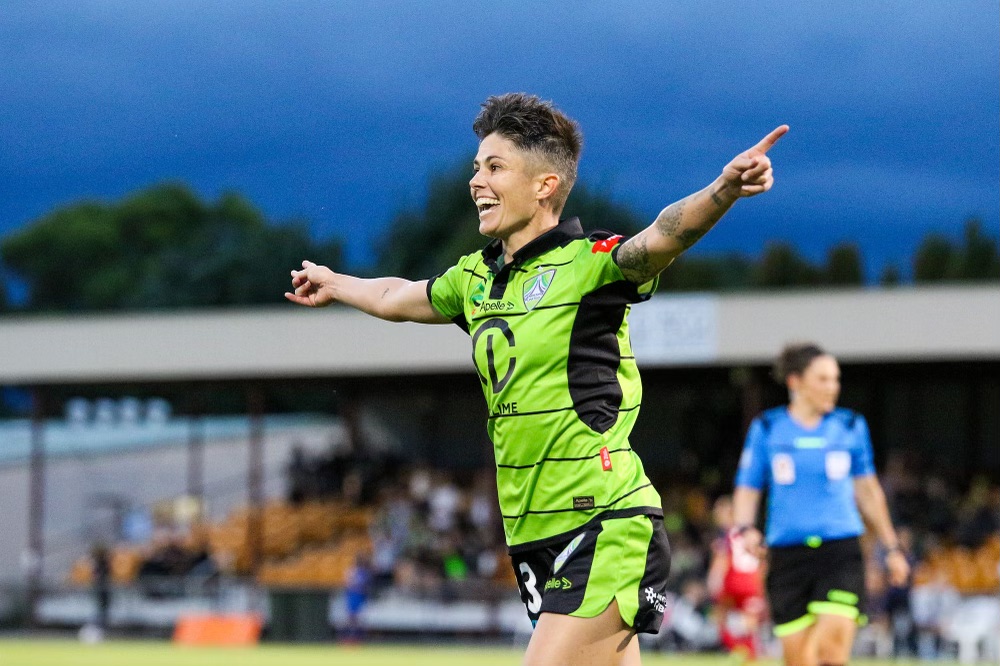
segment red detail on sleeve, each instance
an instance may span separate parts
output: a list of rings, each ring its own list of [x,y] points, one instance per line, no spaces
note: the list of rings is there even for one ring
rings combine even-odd
[[[609,452],[607,447],[603,447],[600,451],[601,462],[603,471],[612,471],[612,465]]]
[[[595,243],[592,248],[592,253],[604,252],[605,253],[609,252],[619,243],[622,238],[622,235],[616,235],[609,238],[597,241]]]

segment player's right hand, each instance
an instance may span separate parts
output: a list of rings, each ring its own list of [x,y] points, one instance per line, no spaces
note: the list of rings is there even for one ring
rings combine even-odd
[[[310,307],[320,307],[328,305],[335,300],[333,285],[335,273],[326,266],[317,265],[307,260],[302,262],[302,270],[291,270],[293,292],[285,292],[284,297],[291,302]]]

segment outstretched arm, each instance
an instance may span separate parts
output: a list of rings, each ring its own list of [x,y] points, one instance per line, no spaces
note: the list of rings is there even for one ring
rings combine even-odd
[[[711,185],[665,208],[651,225],[622,245],[616,256],[617,262],[626,278],[638,284],[644,283],[656,276],[684,251],[693,245],[718,222],[739,198],[753,196],[769,190],[773,184],[773,174],[770,160],[765,153],[789,130],[786,124],[775,129],[753,147],[733,159]]]
[[[291,270],[293,292],[286,292],[285,297],[291,302],[310,307],[322,307],[335,302],[344,303],[370,315],[390,321],[411,321],[423,323],[451,323],[446,318],[435,310],[429,301],[426,290],[427,280],[415,282],[401,278],[389,277],[366,279],[335,273],[329,268],[303,260],[301,270]]]

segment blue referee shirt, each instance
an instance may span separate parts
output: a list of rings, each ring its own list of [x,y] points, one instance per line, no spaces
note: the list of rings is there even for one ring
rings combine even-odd
[[[870,434],[864,417],[848,409],[838,408],[826,415],[814,429],[805,428],[789,417],[786,406],[764,411],[754,420],[748,432],[736,477],[736,485],[762,490],[768,488],[767,543],[772,546],[815,545],[823,541],[858,536],[865,530],[856,504],[853,482],[855,477],[875,474]]]

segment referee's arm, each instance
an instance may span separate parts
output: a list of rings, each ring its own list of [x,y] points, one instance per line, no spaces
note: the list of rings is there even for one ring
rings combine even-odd
[[[744,543],[748,550],[759,557],[763,556],[764,550],[764,541],[763,536],[755,526],[762,491],[752,487],[743,485],[737,485],[734,490],[733,499],[733,520],[735,528],[740,532],[744,539]]]
[[[904,584],[909,574],[909,565],[901,548],[894,528],[892,524],[885,496],[876,475],[855,476],[854,482],[855,496],[858,508],[866,522],[871,526],[879,540],[887,550],[886,562],[892,583],[899,586]]]
[[[733,500],[733,523],[738,527],[748,527],[755,526],[761,493],[758,489],[742,485],[737,485],[734,491]]]

